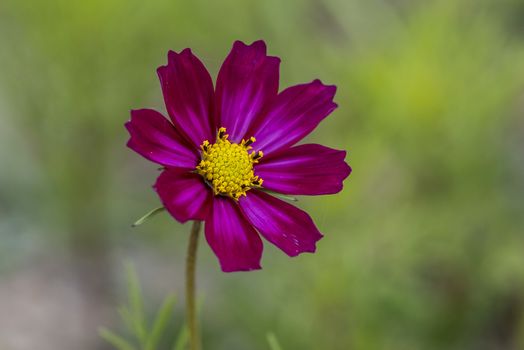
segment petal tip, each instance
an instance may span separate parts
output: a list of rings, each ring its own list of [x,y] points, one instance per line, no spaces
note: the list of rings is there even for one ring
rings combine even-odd
[[[297,255],[303,254],[304,253],[308,253],[313,254],[316,252],[317,248],[317,242],[321,240],[324,236],[323,235],[319,233],[319,236],[317,236],[311,246],[304,248],[299,251],[298,251]]]
[[[265,41],[261,39],[259,39],[252,42],[252,44],[250,46],[257,48],[263,49],[265,53],[267,47]]]
[[[245,53],[250,52],[253,54],[262,56],[266,56],[267,49],[266,46],[265,42],[262,40],[257,40],[248,45],[242,41],[238,40],[236,40],[233,44],[233,46],[231,50],[231,52],[243,52]]]
[[[242,267],[244,266],[235,266],[231,265],[221,264],[221,270],[226,273],[239,272],[246,272],[260,270],[263,268],[260,264],[249,266]]]
[[[178,58],[179,55],[180,54],[173,50],[169,50],[167,56],[167,66],[172,65],[174,61]]]
[[[352,172],[353,170],[351,166],[349,164],[345,163],[345,176],[343,177],[343,181],[344,180],[349,177],[349,176]]]
[[[128,141],[126,143],[126,147],[130,148],[131,150],[135,150],[136,146],[135,146],[133,141],[131,137],[130,137]]]
[[[179,55],[181,56],[185,56],[189,57],[193,56],[193,53],[191,49],[190,48],[186,48],[182,50]]]
[[[173,50],[168,50],[167,57],[167,65],[158,67],[157,72],[158,74],[160,69],[166,69],[170,66],[174,65],[181,57],[185,58],[189,58],[194,56],[191,49],[189,48],[185,48],[179,52],[177,52]]]
[[[139,119],[142,114],[143,113],[147,111],[146,109],[131,109],[130,112],[131,120],[130,118],[129,122],[135,121],[133,120]]]
[[[163,66],[159,66],[156,70],[157,75],[162,83],[164,81],[164,77],[168,68],[168,66],[166,65],[161,65]]]
[[[321,81],[319,78],[315,79],[310,83],[310,85],[318,87],[324,90],[329,94],[333,96],[335,95],[337,90],[337,86],[333,84],[331,85],[326,84]]]
[[[272,64],[278,68],[279,68],[280,62],[281,64],[281,59],[279,57],[275,56],[267,56],[267,59],[270,64]]]

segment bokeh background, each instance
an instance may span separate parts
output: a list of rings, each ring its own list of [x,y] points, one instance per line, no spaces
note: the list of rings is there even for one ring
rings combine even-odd
[[[152,313],[164,296],[174,291],[179,300],[173,322],[173,331],[183,322],[183,270],[189,228],[163,214],[133,230],[129,224],[160,203],[150,187],[158,173],[155,166],[127,149],[124,125],[132,108],[151,107],[165,111],[155,68],[165,63],[167,51],[191,47],[215,76],[233,41],[266,40],[270,54],[282,57],[281,88],[317,78],[338,86],[336,100],[340,106],[308,139],[349,151],[348,161],[354,170],[340,195],[300,199],[297,205],[308,210],[325,235],[316,254],[291,259],[266,243],[262,271],[224,275],[207,244],[200,244],[198,279],[205,350],[269,349],[265,334],[274,333],[283,349],[371,350],[388,349],[524,349],[524,2],[520,0],[432,0],[428,1],[390,0],[141,1],[137,0],[43,1],[1,0],[0,5],[0,349],[5,350],[73,350],[111,349],[96,333],[100,325],[125,333],[116,308],[126,300],[124,261],[132,261],[142,283],[146,306]]]

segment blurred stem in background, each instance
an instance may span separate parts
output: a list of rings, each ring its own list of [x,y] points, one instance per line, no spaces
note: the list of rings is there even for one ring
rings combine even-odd
[[[199,234],[201,226],[201,221],[194,221],[191,229],[186,262],[186,304],[187,326],[189,330],[190,338],[190,350],[200,350],[201,346],[198,331],[195,296],[195,282],[196,262],[198,243]]]

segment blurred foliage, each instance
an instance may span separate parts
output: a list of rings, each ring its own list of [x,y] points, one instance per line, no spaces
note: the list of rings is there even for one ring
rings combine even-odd
[[[270,348],[270,350],[282,350],[274,333],[268,333],[267,337]]]
[[[354,170],[341,195],[319,198],[301,198],[298,204],[309,211],[325,235],[316,254],[290,259],[266,244],[262,272],[224,275],[207,246],[200,255],[199,278],[206,303],[203,322],[204,344],[212,344],[212,349],[267,349],[266,332],[275,330],[284,349],[430,349],[524,349],[524,203],[524,117],[524,6],[521,0],[448,0],[414,1],[406,0],[174,1],[100,0],[80,2],[3,0],[0,6],[0,236],[0,269],[11,269],[32,254],[28,247],[37,244],[52,255],[72,250],[74,256],[88,248],[92,257],[104,251],[153,251],[181,271],[187,229],[164,216],[131,232],[130,223],[159,202],[150,187],[157,173],[154,167],[124,147],[127,137],[123,125],[131,108],[152,107],[165,111],[154,68],[165,63],[167,50],[191,47],[215,75],[233,40],[266,40],[270,54],[282,57],[281,87],[318,78],[338,86],[337,101],[340,108],[308,139],[350,151],[348,159]],[[177,276],[150,271],[155,279],[172,280]],[[112,259],[107,259],[104,271],[112,272]]]
[[[127,282],[128,304],[119,308],[119,313],[124,325],[134,338],[138,345],[136,346],[131,342],[111,331],[105,328],[101,328],[99,332],[101,336],[118,350],[133,350],[137,349],[146,350],[166,349],[179,350],[184,350],[188,341],[188,335],[187,328],[183,325],[178,336],[171,347],[165,343],[166,334],[173,334],[169,328],[175,304],[175,296],[171,295],[167,296],[155,316],[151,326],[147,326],[143,298],[139,279],[135,270],[132,265],[127,265]]]

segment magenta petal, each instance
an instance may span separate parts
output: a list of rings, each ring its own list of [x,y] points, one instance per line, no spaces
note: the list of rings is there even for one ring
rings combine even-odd
[[[283,150],[274,156],[267,158],[262,158],[261,164],[256,165],[255,170],[257,175],[264,179],[263,187],[281,193],[297,195],[312,195],[331,194],[339,192],[343,186],[343,180],[350,174],[351,169],[344,160],[346,152],[329,148],[318,144],[305,144]]]
[[[194,168],[198,162],[198,153],[184,140],[171,123],[158,112],[150,109],[131,110],[131,119],[125,125],[131,137],[128,142],[128,147],[148,159],[159,164],[167,166],[187,168]]]
[[[255,230],[243,216],[239,209],[237,204],[231,199],[219,196],[213,197],[213,204],[205,224],[205,233],[207,241],[218,258],[223,272],[244,271],[254,270],[261,268],[260,264],[263,248],[262,242],[258,234]]]
[[[304,252],[314,252],[316,248],[316,242],[323,237],[318,230],[309,215],[305,212],[285,202],[263,192],[256,190],[250,190],[247,195],[239,200],[241,210],[254,227],[269,241],[278,247],[290,256],[295,256]]]
[[[212,200],[212,192],[204,182],[200,175],[195,174],[183,169],[175,168],[164,170],[158,178],[154,186],[164,206],[173,217],[180,222],[185,222],[189,220],[205,220]]]
[[[278,90],[279,70],[280,59],[266,55],[266,47],[264,41],[257,41],[248,46],[241,42],[236,40],[231,51],[225,60],[218,74],[216,90],[217,108],[220,114],[220,126],[226,127],[231,140],[235,142],[240,142],[242,138],[251,136],[246,134],[250,125],[264,106],[277,95]]]
[[[248,133],[256,138],[256,143],[252,146],[258,150],[262,150],[266,155],[277,150],[290,146],[301,140],[317,127],[319,123],[338,106],[332,101],[336,91],[336,87],[323,85],[318,79],[310,83],[294,86],[286,89],[280,93],[261,115],[253,125]]]
[[[213,117],[213,111],[214,97],[213,84],[209,73],[199,59],[193,55],[190,49],[184,49],[180,54],[169,50],[168,57],[168,65],[159,67],[157,72],[160,79],[166,107],[173,123],[185,136],[194,146],[199,147],[205,139],[214,142],[215,128]]]

